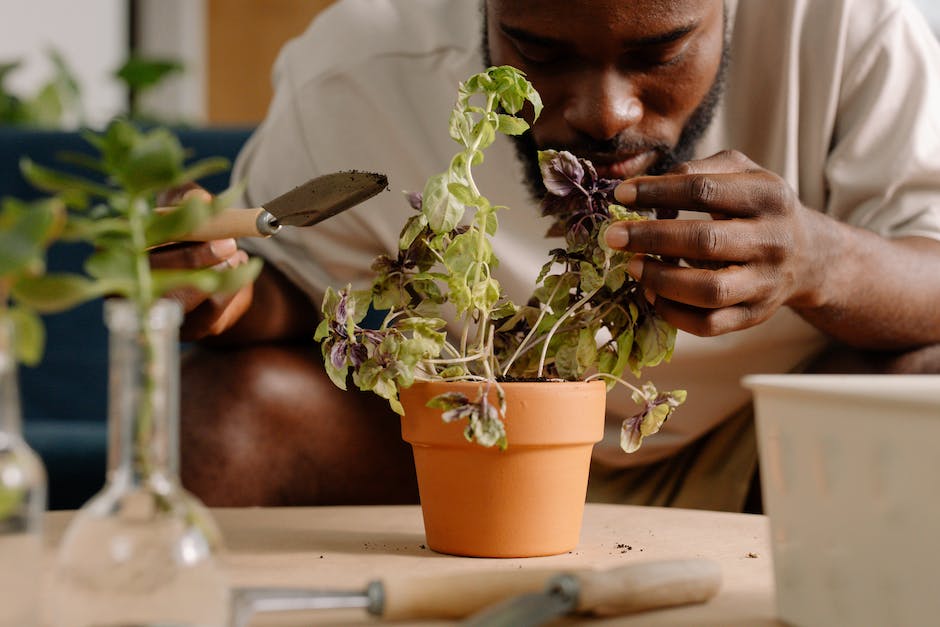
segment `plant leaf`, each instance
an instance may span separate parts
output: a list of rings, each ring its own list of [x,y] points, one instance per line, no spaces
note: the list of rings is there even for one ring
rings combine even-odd
[[[454,229],[463,217],[464,207],[448,190],[448,175],[444,173],[429,178],[425,186],[422,196],[423,200],[422,211],[427,218],[428,224],[434,233],[448,233]]]

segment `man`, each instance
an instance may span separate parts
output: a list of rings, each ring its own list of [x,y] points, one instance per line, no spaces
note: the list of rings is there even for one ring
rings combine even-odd
[[[268,116],[239,158],[234,178],[247,180],[247,202],[257,204],[318,173],[351,168],[386,171],[394,190],[421,190],[425,177],[443,170],[454,149],[445,129],[457,82],[489,64],[511,64],[525,71],[544,100],[544,113],[520,148],[521,168],[512,141],[500,139],[489,151],[477,182],[486,197],[513,208],[502,214],[494,249],[501,262],[497,277],[516,302],[526,298],[552,244],[523,180],[536,147],[566,149],[593,160],[603,176],[626,179],[615,194],[627,206],[682,210],[684,219],[623,224],[608,234],[609,244],[639,253],[631,268],[662,316],[681,330],[672,362],[644,373],[663,389],[686,388],[690,399],[640,451],[628,456],[617,448],[620,419],[633,408],[626,394],[615,390],[609,397],[610,431],[596,450],[589,497],[593,499],[740,510],[757,466],[747,394],[738,382],[748,372],[785,372],[804,367],[830,340],[861,349],[905,350],[940,342],[940,121],[940,50],[912,6],[893,0],[789,0],[777,2],[702,0],[487,0],[484,14],[468,0],[410,0],[406,3],[347,0],[332,6],[281,53],[275,72],[277,91]],[[388,502],[415,498],[408,450],[399,440],[397,421],[377,398],[335,390],[326,380],[309,338],[317,318],[315,306],[327,285],[368,284],[372,257],[395,249],[399,230],[410,210],[398,194],[386,194],[314,228],[239,244],[269,263],[253,289],[219,302],[184,293],[189,337],[212,336],[230,348],[197,352],[185,366],[183,480],[210,503]],[[241,262],[245,256],[230,240],[184,251],[187,259],[165,256],[156,263],[198,265]],[[648,253],[690,261],[679,265],[652,260]],[[290,346],[270,344],[279,339],[301,340]],[[201,411],[204,398],[217,410]]]

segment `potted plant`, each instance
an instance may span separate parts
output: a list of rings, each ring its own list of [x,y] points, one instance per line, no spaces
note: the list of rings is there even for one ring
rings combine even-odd
[[[11,198],[4,198],[0,207],[0,548],[5,559],[0,561],[0,584],[7,593],[0,607],[0,625],[38,624],[40,603],[36,582],[41,574],[42,550],[41,523],[46,504],[46,480],[42,462],[23,438],[17,373],[18,363],[33,365],[38,363],[43,352],[44,330],[41,320],[36,314],[11,298],[12,287],[31,280],[43,272],[45,250],[61,227],[64,216],[64,206],[53,199],[27,204]]]
[[[462,146],[445,172],[429,178],[422,193],[407,196],[416,213],[403,225],[397,256],[379,256],[372,266],[377,274],[370,290],[327,290],[317,333],[329,377],[344,390],[350,370],[356,387],[382,395],[401,416],[403,437],[413,445],[428,546],[441,552],[485,556],[543,555],[568,551],[578,542],[591,450],[603,433],[606,388],[618,383],[631,387],[639,412],[623,422],[621,444],[626,451],[637,450],[643,438],[655,432],[686,396],[683,390],[660,393],[650,382],[637,387],[623,379],[626,369],[638,376],[643,368],[670,358],[676,329],[659,318],[625,268],[631,254],[608,248],[603,235],[610,221],[646,219],[610,201],[617,182],[598,178],[592,164],[564,152],[545,151],[538,156],[548,194],[542,212],[554,219],[549,235],[564,235],[565,247],[551,250],[529,301],[521,306],[508,300],[492,272],[497,263],[490,244],[501,208],[482,195],[471,172],[498,132],[515,135],[530,128],[520,114],[527,101],[536,120],[541,110],[541,98],[519,70],[506,66],[490,68],[460,84],[449,127],[450,136]],[[457,340],[448,340],[441,312],[446,306],[461,326]],[[370,309],[387,313],[378,328],[364,328],[361,323]]]
[[[127,121],[115,120],[102,135],[86,134],[99,156],[72,158],[104,177],[104,183],[53,171],[26,160],[22,171],[35,186],[55,194],[71,210],[60,238],[91,242],[95,249],[85,262],[85,274],[49,274],[13,286],[13,294],[22,302],[43,312],[61,311],[89,299],[106,295],[105,316],[110,334],[109,453],[107,481],[103,489],[77,512],[65,532],[58,552],[54,580],[53,625],[126,624],[225,624],[228,610],[228,589],[213,556],[220,545],[217,529],[204,507],[181,487],[178,476],[178,331],[181,315],[178,304],[160,297],[176,287],[192,286],[209,293],[231,291],[253,279],[260,268],[260,260],[225,270],[151,270],[148,249],[178,240],[226,204],[234,190],[209,202],[190,197],[172,211],[156,211],[157,192],[177,187],[228,166],[224,159],[207,159],[186,167],[186,155],[175,135],[160,127],[143,133]]]

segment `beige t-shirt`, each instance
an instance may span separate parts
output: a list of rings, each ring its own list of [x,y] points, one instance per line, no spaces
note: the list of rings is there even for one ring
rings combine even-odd
[[[915,8],[901,0],[741,0],[729,3],[733,35],[727,88],[715,120],[697,151],[700,157],[732,147],[785,178],[807,206],[886,236],[917,235],[940,239],[940,48]],[[372,258],[396,250],[399,230],[412,211],[399,191],[422,190],[426,177],[444,170],[457,147],[446,131],[458,81],[481,69],[479,3],[468,0],[341,0],[322,13],[304,34],[287,44],[274,67],[276,94],[267,117],[237,161],[234,178],[247,181],[247,201],[253,204],[268,200],[314,175],[346,168],[387,172],[392,190],[311,229],[286,230],[273,239],[244,241],[242,246],[275,264],[318,302],[327,286],[368,285]],[[739,382],[744,374],[789,372],[824,346],[823,335],[786,308],[758,327],[708,339],[680,333],[672,362],[643,372],[662,389],[688,389],[688,402],[635,454],[619,451],[620,421],[636,411],[624,388],[610,393],[607,435],[595,451],[595,459],[614,466],[654,462],[708,431],[750,398]],[[514,302],[525,302],[548,252],[560,243],[543,237],[548,225],[521,185],[522,171],[509,141],[501,137],[488,151],[476,181],[490,201],[512,207],[501,214],[494,249],[501,262],[495,274]]]

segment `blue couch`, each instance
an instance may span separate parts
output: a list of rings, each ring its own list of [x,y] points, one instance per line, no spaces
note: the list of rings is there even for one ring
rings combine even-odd
[[[102,302],[98,300],[60,314],[44,316],[47,333],[47,346],[43,361],[36,367],[19,369],[25,438],[43,459],[49,478],[49,505],[51,509],[77,508],[103,486],[106,466],[107,429],[107,336],[102,317]],[[80,133],[33,130],[0,127],[0,196],[11,196],[26,200],[40,194],[21,178],[18,162],[26,155],[38,163],[68,171],[73,169],[58,162],[58,155],[63,152],[92,152]],[[175,131],[181,142],[190,151],[192,159],[223,156],[233,160],[253,129],[247,128],[186,128]],[[49,251],[48,269],[55,271],[79,271],[90,249],[82,245],[57,243]],[[210,191],[217,192],[228,186],[228,172],[199,181]]]

